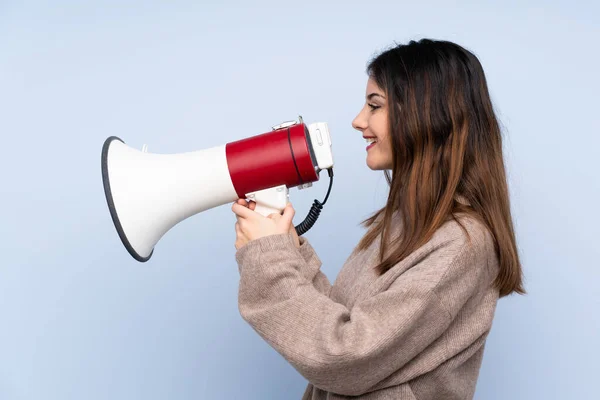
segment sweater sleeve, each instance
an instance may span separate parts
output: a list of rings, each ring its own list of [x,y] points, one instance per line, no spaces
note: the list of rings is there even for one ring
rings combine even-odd
[[[294,246],[292,235],[280,234],[261,238],[250,242],[236,253],[241,275],[238,300],[240,313],[253,329],[289,362],[313,385],[324,390],[344,395],[358,395],[368,392],[393,373],[404,367],[443,334],[464,303],[477,289],[482,259],[471,246],[441,246],[404,273],[401,279],[396,279],[386,291],[359,301],[349,310],[343,305],[335,302],[315,288],[307,272],[310,268],[299,249]],[[443,362],[447,354],[440,354],[438,362]],[[439,297],[450,299],[442,304]],[[431,271],[444,271],[437,275]]]
[[[308,281],[312,282],[314,287],[321,293],[328,296],[332,286],[326,275],[320,270],[322,263],[309,241],[305,238],[299,235],[299,240],[300,244],[299,251],[306,263],[298,265],[302,274]]]
[[[297,249],[304,262],[297,263],[296,267],[300,275],[309,282],[311,282],[317,291],[322,294],[328,296],[332,286],[326,275],[322,272],[320,270],[322,263],[311,244],[306,238],[299,236],[300,247]],[[238,263],[239,272],[241,273],[242,264]],[[250,247],[254,246],[256,241],[252,241]],[[293,240],[290,234],[289,239]]]

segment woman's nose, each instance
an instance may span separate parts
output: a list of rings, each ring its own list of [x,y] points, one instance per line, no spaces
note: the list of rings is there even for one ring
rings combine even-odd
[[[362,131],[367,128],[366,127],[366,120],[362,115],[362,110],[354,119],[352,122],[352,127],[357,130]]]

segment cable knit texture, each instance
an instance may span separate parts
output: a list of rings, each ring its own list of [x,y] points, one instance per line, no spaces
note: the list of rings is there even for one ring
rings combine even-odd
[[[290,393],[289,397],[305,400],[361,399],[365,400],[394,399],[428,400],[432,399],[472,399],[483,355],[485,341],[492,325],[498,294],[492,283],[498,272],[498,264],[491,235],[483,225],[472,218],[460,218],[463,228],[455,221],[447,221],[429,241],[382,276],[377,276],[374,270],[381,242],[377,240],[365,251],[353,251],[344,264],[333,286],[320,270],[321,261],[308,241],[302,236],[300,249],[296,247],[291,234],[279,234],[253,240],[237,251],[236,256],[240,274],[239,309],[243,319],[309,382],[304,395]]]

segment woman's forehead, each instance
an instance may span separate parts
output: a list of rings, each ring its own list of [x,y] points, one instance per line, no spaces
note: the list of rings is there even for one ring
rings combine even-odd
[[[378,86],[374,79],[370,77],[367,82],[366,93],[366,97],[374,93],[379,95],[382,97],[384,97],[385,92]]]

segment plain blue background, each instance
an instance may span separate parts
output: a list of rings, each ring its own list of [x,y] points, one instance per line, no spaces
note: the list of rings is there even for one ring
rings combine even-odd
[[[384,202],[387,186],[382,174],[365,167],[365,142],[350,123],[364,102],[366,62],[390,44],[426,37],[452,40],[474,51],[484,66],[493,100],[503,127],[514,217],[529,295],[501,299],[487,346],[476,394],[477,399],[596,399],[600,352],[599,230],[600,216],[598,76],[599,7],[589,2],[546,1],[460,2],[256,2],[130,1],[0,1],[0,117],[1,146],[0,391],[1,400],[68,399],[299,399],[307,382],[243,322],[237,310],[238,273],[234,258],[234,217],[228,204],[193,217],[176,226],[159,243],[151,261],[143,265],[133,260],[120,243],[105,203],[100,171],[100,149],[105,138],[114,134],[136,149],[147,143],[150,152],[173,153],[201,149],[268,131],[270,126],[302,115],[307,122],[328,121],[333,136],[336,178],[330,199],[315,227],[307,235],[324,263],[323,270],[332,281],[363,232],[358,223]],[[299,223],[315,198],[323,199],[328,182],[325,176],[309,190],[291,192]]]

